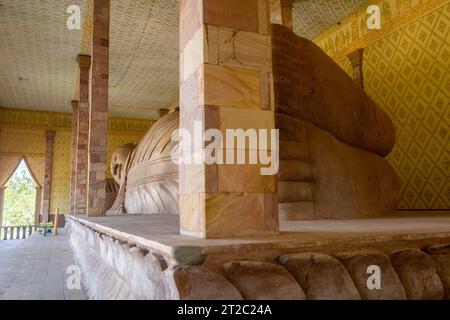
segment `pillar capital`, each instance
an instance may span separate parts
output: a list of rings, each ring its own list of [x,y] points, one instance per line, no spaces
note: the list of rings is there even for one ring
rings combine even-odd
[[[270,0],[270,3],[271,7],[280,6],[284,8],[292,8],[295,1],[296,0]]]
[[[81,54],[77,56],[76,60],[81,70],[81,68],[84,68],[89,69],[91,65],[91,56],[87,55],[81,55]]]
[[[79,105],[79,101],[77,100],[72,100],[71,103],[72,109],[75,110],[76,110],[76,107],[77,109]]]
[[[52,131],[48,130],[46,131],[45,132],[46,140],[54,140],[55,135],[55,131]]]
[[[271,15],[274,19],[276,24],[280,24],[292,30],[293,30],[293,5],[295,0],[270,0],[271,11]]]

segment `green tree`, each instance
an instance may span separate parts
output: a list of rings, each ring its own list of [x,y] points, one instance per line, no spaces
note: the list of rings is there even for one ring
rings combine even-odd
[[[15,172],[6,185],[4,205],[3,226],[34,225],[34,219],[36,195],[36,186],[33,180],[26,170],[18,171]]]

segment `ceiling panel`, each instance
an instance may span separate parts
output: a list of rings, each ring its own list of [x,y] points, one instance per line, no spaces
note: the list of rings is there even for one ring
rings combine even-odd
[[[301,36],[312,39],[325,31],[353,13],[361,6],[368,2],[367,0],[297,0],[294,2],[293,17],[294,31]]]
[[[66,112],[71,112],[70,102],[73,98],[77,83],[77,66],[75,59],[78,53],[88,53],[89,41],[82,35],[89,29],[89,22],[80,30],[69,31],[65,26],[68,15],[65,11],[69,5],[76,4],[82,9],[84,23],[91,0],[0,0],[0,26],[2,34],[0,38],[0,107],[35,109]],[[157,118],[157,110],[165,107],[176,99],[178,88],[178,0],[111,0],[110,69],[110,92],[109,109],[112,116],[144,118]],[[315,37],[353,12],[367,1],[355,0],[297,0],[294,4],[294,30],[300,35],[310,38]]]
[[[77,66],[75,60],[80,49],[81,31],[77,30],[69,30],[66,26],[66,20],[68,16],[66,12],[68,5],[78,4],[83,11],[86,5],[83,1],[65,0],[43,0],[37,1],[1,0],[0,13],[0,106],[6,107],[60,111],[69,111],[76,83],[76,74]]]

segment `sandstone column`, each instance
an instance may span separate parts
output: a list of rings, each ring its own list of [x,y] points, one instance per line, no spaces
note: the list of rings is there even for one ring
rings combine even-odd
[[[79,105],[78,101],[71,101],[72,107],[72,153],[71,176],[71,180],[70,203],[70,212],[73,213],[75,212],[75,206],[76,184],[76,166],[77,162],[76,158],[77,154],[77,144],[78,122],[78,113]]]
[[[191,155],[204,152],[208,144],[202,142],[202,137],[195,136],[196,126],[201,125],[201,131],[212,128],[220,130],[225,137],[225,129],[273,129],[274,125],[271,44],[269,33],[269,3],[265,0],[180,0],[180,129],[190,132],[193,139],[192,143],[186,140],[181,140],[182,160],[192,159]],[[180,216],[181,234],[186,235],[207,238],[230,237],[249,234],[265,234],[278,232],[278,214],[276,194],[276,176],[260,175],[261,164],[246,164],[223,165],[219,163],[211,164],[180,164]],[[223,153],[244,151],[248,161],[249,148],[239,149],[227,147]]]
[[[40,217],[42,202],[42,188],[41,186],[37,186],[36,188],[36,192],[35,209],[35,225],[38,225],[40,221],[41,215]]]
[[[283,25],[293,31],[293,6],[294,0],[271,0],[271,14],[274,20],[274,23]]]
[[[55,131],[46,131],[45,134],[46,142],[45,165],[45,174],[43,190],[42,199],[42,209],[41,213],[42,217],[42,221],[47,222],[49,217],[50,209],[51,184],[52,178],[52,171],[53,149],[53,144],[55,135]]]
[[[87,176],[88,154],[89,126],[89,82],[91,61],[91,57],[86,55],[80,55],[76,58],[80,68],[79,96],[77,126],[77,131],[76,170],[76,180],[74,200],[74,213],[79,214],[86,214],[87,194]]]
[[[109,34],[110,12],[110,0],[94,0],[93,25],[92,61],[91,86],[91,97],[89,123],[89,139],[88,198],[88,216],[100,216],[105,214],[106,210],[106,164],[107,142],[108,110],[109,57]]]
[[[4,186],[0,186],[0,227],[2,227],[3,223],[3,219],[4,201],[4,196],[6,187]]]
[[[362,88],[364,89],[363,72],[362,66],[363,62],[363,49],[359,48],[347,55],[352,65],[353,71],[353,78],[356,83]]]

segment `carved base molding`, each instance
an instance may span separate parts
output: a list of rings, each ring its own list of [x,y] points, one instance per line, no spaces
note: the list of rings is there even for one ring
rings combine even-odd
[[[82,271],[83,283],[90,299],[213,300],[252,300],[261,299],[316,300],[342,299],[353,300],[425,300],[450,298],[450,236],[436,233],[429,238],[414,236],[409,240],[374,241],[364,244],[363,238],[347,241],[347,245],[337,247],[336,242],[330,241],[328,245],[308,242],[294,246],[284,245],[283,249],[273,250],[270,245],[241,245],[233,249],[217,246],[215,250],[208,252],[207,247],[193,247],[189,240],[179,241],[177,246],[168,247],[167,244],[144,237],[142,232],[131,234],[109,228],[106,222],[103,226],[100,218],[90,221],[69,217],[70,239],[76,261]],[[368,281],[371,274],[373,279]]]

